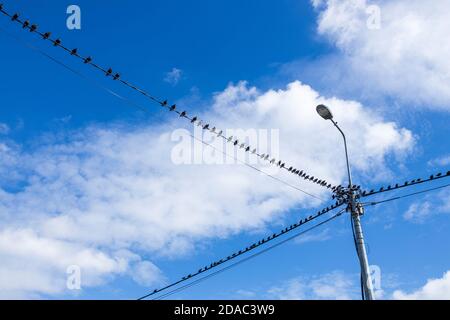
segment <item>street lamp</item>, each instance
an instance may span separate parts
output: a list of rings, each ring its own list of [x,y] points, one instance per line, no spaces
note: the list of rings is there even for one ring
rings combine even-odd
[[[375,300],[369,268],[369,264],[365,247],[364,239],[360,217],[363,212],[361,204],[356,200],[355,193],[353,186],[349,162],[346,138],[344,133],[333,119],[333,115],[328,107],[322,104],[316,107],[317,112],[324,120],[330,120],[342,135],[344,142],[346,161],[347,171],[349,184],[348,193],[349,191],[348,203],[352,218],[354,235],[357,252],[360,263],[362,279],[363,283],[362,284],[365,298],[368,300]]]

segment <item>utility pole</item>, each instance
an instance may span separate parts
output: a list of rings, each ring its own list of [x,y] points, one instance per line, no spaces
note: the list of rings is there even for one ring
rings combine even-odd
[[[365,245],[360,216],[365,212],[362,205],[358,200],[355,193],[356,191],[355,187],[352,182],[352,180],[349,162],[346,138],[344,133],[333,119],[333,116],[329,108],[324,105],[318,105],[316,109],[320,116],[326,120],[330,120],[342,135],[344,142],[348,179],[349,183],[346,199],[351,216],[352,222],[352,232],[354,233],[355,245],[360,263],[363,292],[365,300],[375,300],[372,281],[369,269],[369,265]]]

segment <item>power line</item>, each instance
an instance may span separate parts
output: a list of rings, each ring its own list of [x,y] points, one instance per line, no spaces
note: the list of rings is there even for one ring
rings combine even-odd
[[[154,300],[159,300],[178,292],[182,291],[197,284],[217,275],[237,266],[247,261],[265,253],[281,245],[298,237],[319,227],[326,223],[331,221],[342,215],[345,210],[346,209],[342,209],[341,211],[329,218],[307,229],[292,236],[270,246],[243,259],[235,262],[228,266],[214,272],[208,275],[206,275],[188,284],[181,286],[153,299]],[[138,300],[142,300],[154,294],[152,293],[139,298]]]
[[[63,62],[55,58],[38,48],[7,32],[2,28],[0,26],[0,31],[6,35],[10,37],[20,44],[27,48],[32,50],[40,54],[73,73],[90,84],[97,88],[101,89],[131,106],[140,110],[146,113],[150,113],[148,109],[121,95],[107,87],[90,78],[86,76],[82,73],[74,69]],[[237,157],[229,155],[224,151],[217,148],[201,139],[198,138],[191,134],[189,134],[192,138],[214,149],[214,150],[222,152],[226,157],[229,157],[245,165],[250,168],[259,172],[277,181],[286,185],[295,190],[315,198],[319,200],[325,201],[325,199],[301,189],[285,181],[259,169],[258,168],[238,159]]]
[[[242,249],[230,255],[225,258],[215,261],[193,273],[189,274],[174,282],[161,288],[157,289],[150,293],[140,298],[140,299],[144,299],[150,296],[154,295],[158,293],[166,290],[179,284],[187,281],[223,264],[255,249],[287,233],[292,231],[309,222],[316,219],[332,210],[333,210],[342,205],[344,203],[339,203],[341,204],[336,204],[318,211],[315,215],[311,215],[304,219],[302,219],[298,222],[293,224],[278,232],[277,232],[270,236],[262,239],[248,246],[244,249]]]
[[[445,188],[450,187],[450,184],[445,184],[447,185],[443,185],[436,187],[432,188],[423,190],[417,192],[411,193],[404,195],[399,196],[379,201],[363,203],[363,205],[368,206],[374,206],[378,204],[384,203],[397,200],[404,198],[429,192],[434,191]]]
[[[28,30],[41,36],[43,40],[51,42],[53,46],[61,48],[72,56],[77,58],[85,64],[91,66],[100,71],[113,80],[119,82],[144,96],[169,111],[176,113],[182,118],[189,120],[190,122],[202,127],[202,129],[221,138],[228,143],[230,143],[248,153],[253,154],[263,160],[288,171],[306,180],[330,189],[335,187],[323,179],[318,178],[306,173],[304,170],[299,170],[292,166],[287,166],[282,160],[278,160],[272,157],[267,153],[259,153],[256,148],[252,148],[249,144],[239,141],[238,137],[228,136],[224,136],[224,131],[212,126],[208,123],[203,121],[196,116],[190,117],[187,115],[187,111],[178,111],[176,104],[169,104],[167,100],[163,100],[132,84],[126,81],[121,77],[120,73],[116,72],[111,68],[104,68],[93,62],[92,56],[81,56],[77,48],[71,49],[63,45],[61,39],[51,37],[51,32],[40,32],[37,25],[27,20],[23,21],[19,18],[19,13],[12,14],[6,11],[0,3],[0,12],[9,17],[11,21],[20,24],[24,30]]]
[[[450,171],[445,172],[447,173],[441,173],[441,172],[434,174],[431,175],[427,178],[420,178],[406,181],[403,183],[397,183],[394,185],[383,186],[377,190],[373,189],[369,191],[363,191],[360,193],[360,197],[365,197],[394,190],[395,190],[407,187],[424,183],[437,180],[444,178],[450,177]]]

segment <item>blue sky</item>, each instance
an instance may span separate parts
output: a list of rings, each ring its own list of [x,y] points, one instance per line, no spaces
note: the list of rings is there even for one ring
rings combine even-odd
[[[174,102],[224,128],[279,129],[279,157],[338,184],[345,181],[343,150],[338,132],[315,115],[314,105],[322,101],[330,105],[349,137],[355,180],[368,188],[448,170],[450,162],[448,117],[450,97],[448,47],[439,43],[446,34],[445,1],[437,1],[431,14],[419,1],[347,1],[173,1],[77,1],[82,13],[82,30],[66,29],[66,9],[72,2],[43,0],[37,1],[4,1],[8,11],[18,11],[59,37],[68,45],[92,56],[96,62],[120,72],[123,77],[154,94]],[[45,298],[134,299],[272,233],[329,204],[299,194],[246,167],[231,165],[176,165],[171,163],[172,131],[193,128],[140,97],[13,24],[2,16],[0,28],[23,39],[121,94],[150,109],[149,113],[138,112],[114,97],[94,87],[39,54],[25,48],[0,31],[2,68],[0,121],[2,150],[0,213],[0,257],[7,262],[1,271],[5,297]],[[178,299],[304,298],[309,299],[359,298],[358,265],[347,214],[314,232],[305,242],[294,241],[171,297]],[[442,191],[368,208],[363,219],[370,263],[382,269],[382,298],[450,298],[450,257],[444,253],[449,240],[450,192]],[[82,265],[82,291],[65,289],[65,267],[70,264]],[[374,4],[381,8],[381,28],[366,27],[366,7]],[[279,172],[278,177],[323,197],[330,196],[327,192]],[[167,81],[172,70],[179,70],[176,81]],[[395,20],[402,8],[408,12],[401,20]]]

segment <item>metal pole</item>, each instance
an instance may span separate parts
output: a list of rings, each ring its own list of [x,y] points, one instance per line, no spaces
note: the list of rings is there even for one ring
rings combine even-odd
[[[334,125],[340,132],[342,135],[344,142],[345,152],[346,158],[346,162],[348,177],[350,187],[352,184],[352,180],[350,168],[348,155],[348,151],[347,147],[346,138],[344,133],[333,119],[330,119]]]
[[[365,247],[364,237],[360,218],[363,208],[361,204],[356,201],[354,192],[352,188],[352,180],[349,162],[347,145],[346,138],[344,133],[333,119],[330,119],[334,125],[340,132],[343,136],[345,149],[346,161],[348,177],[350,188],[350,197],[349,204],[351,212],[351,216],[353,220],[353,225],[354,229],[357,252],[360,263],[363,285],[364,295],[367,300],[373,300],[375,299],[373,291],[373,287],[371,277],[369,270],[369,266],[368,259]]]
[[[365,247],[364,239],[360,217],[359,210],[352,210],[352,216],[356,241],[357,249],[362,273],[363,285],[364,292],[366,300],[375,300],[371,276],[369,270],[369,264]]]

